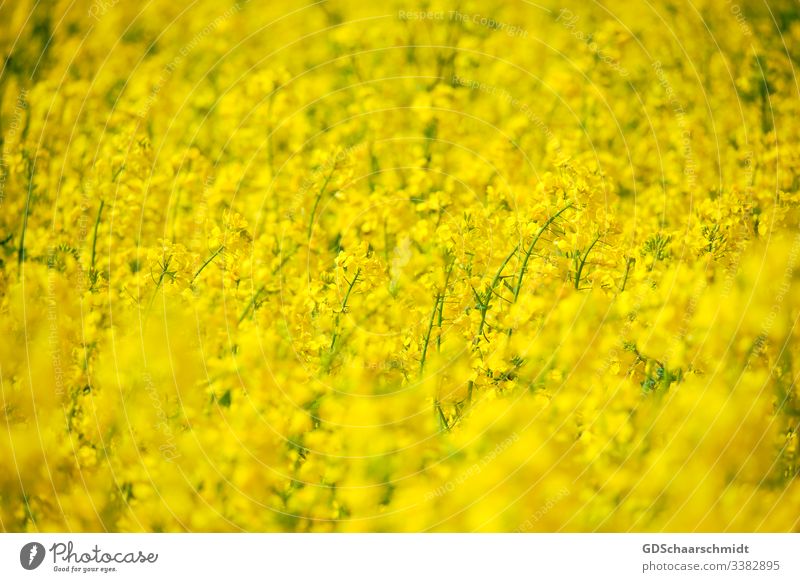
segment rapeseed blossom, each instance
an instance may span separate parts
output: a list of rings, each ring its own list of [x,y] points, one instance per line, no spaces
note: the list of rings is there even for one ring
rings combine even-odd
[[[482,1],[424,3],[329,1],[300,6],[287,2],[124,2],[19,0],[0,6],[0,456],[0,527],[7,531],[797,531],[800,526],[798,259],[800,252],[800,103],[794,68],[800,18],[790,0],[734,5],[718,1],[634,3],[612,0],[604,5]]]

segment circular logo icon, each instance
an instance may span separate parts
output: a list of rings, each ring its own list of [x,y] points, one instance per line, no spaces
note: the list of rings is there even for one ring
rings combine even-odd
[[[23,568],[27,570],[33,570],[40,566],[45,557],[45,549],[43,545],[37,542],[30,542],[23,546],[20,552],[20,562]]]

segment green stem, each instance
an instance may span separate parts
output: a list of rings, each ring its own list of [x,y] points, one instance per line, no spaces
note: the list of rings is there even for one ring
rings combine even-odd
[[[23,223],[18,252],[18,268],[21,269],[21,265],[25,258],[25,240],[28,222],[28,218],[33,190],[33,164],[29,156],[25,153],[23,153],[23,157],[25,158],[27,167],[27,174],[28,188],[23,218]]]
[[[328,185],[336,169],[336,163],[334,162],[333,166],[327,176],[315,199],[312,209],[307,230],[307,238],[310,242],[316,211],[320,202],[326,191]]]
[[[434,305],[426,335],[424,341],[420,364],[420,375],[422,375],[426,358],[430,337],[440,301],[442,298],[442,294],[436,294]]]
[[[438,414],[440,420],[442,424],[447,431],[450,431],[450,427],[447,421],[443,411],[439,402],[435,400],[435,408]]]
[[[92,249],[91,258],[90,273],[93,273],[95,270],[96,248],[97,237],[98,229],[101,218],[102,213],[104,206],[104,200],[101,200],[96,220],[94,227]]]
[[[598,234],[582,257],[579,265],[576,271],[574,288],[578,291],[580,282],[582,271],[584,267],[587,260],[588,256],[595,245],[599,241],[600,235]]]
[[[113,173],[112,178],[112,183],[116,182],[121,173],[125,168],[126,167],[124,163],[120,165],[120,167]]]
[[[241,323],[252,309],[253,313],[255,312],[257,302],[265,288],[265,285],[261,285],[252,298],[239,318],[238,323]],[[272,270],[271,274],[273,275],[280,271],[297,250],[297,246],[290,252],[285,254],[278,265]]]
[[[490,305],[491,297],[499,281],[503,271],[510,260],[516,253],[520,245],[516,245],[500,266],[489,287],[486,292],[486,296],[481,302],[480,308],[481,310],[481,319],[477,335],[479,336],[482,334],[485,324],[486,316]]]
[[[242,322],[251,310],[251,307],[254,311],[256,306],[257,301],[265,287],[263,284],[256,292],[253,296],[251,300],[247,305],[245,309],[242,313],[237,323],[242,323]]]
[[[446,268],[446,277],[439,305],[438,324],[439,330],[439,334],[437,338],[437,351],[440,351],[442,338],[443,314],[443,310],[444,302],[455,261],[454,257]]]
[[[439,303],[439,307],[438,320],[437,324],[439,328],[439,333],[437,337],[437,352],[440,352],[441,348],[442,334],[443,319],[443,315],[444,295],[443,295]]]
[[[626,269],[624,274],[624,278],[619,292],[623,292],[625,289],[626,284],[629,276],[630,268],[633,262],[633,258],[628,258],[626,261]]]
[[[224,245],[220,245],[220,246],[203,264],[197,271],[190,282],[191,286],[197,278],[208,264],[224,249]]]
[[[334,331],[329,351],[333,352],[337,338],[338,338],[338,326],[341,314],[346,310],[348,300],[356,282],[357,282],[361,269],[360,268],[356,271],[355,275],[349,285],[348,289],[342,302],[340,314],[339,312],[336,317],[334,325]]]
[[[25,210],[24,213],[22,230],[19,249],[18,250],[18,267],[21,268],[21,265],[24,260],[25,256],[24,246],[28,220],[28,212],[29,202],[26,202]]]
[[[154,292],[148,305],[147,313],[149,314],[150,310],[159,290],[164,278],[168,271],[172,256],[168,256],[165,260],[162,269],[162,271],[157,282]]]
[[[546,221],[538,231],[531,243],[524,257],[514,293],[513,303],[517,301],[521,288],[524,276],[526,272],[528,262],[537,243],[543,233],[555,219],[572,206],[572,203],[569,203]]]

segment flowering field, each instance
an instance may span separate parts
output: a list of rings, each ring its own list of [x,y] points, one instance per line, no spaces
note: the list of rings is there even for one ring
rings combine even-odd
[[[538,3],[523,1],[403,2],[154,2],[14,0],[0,4],[0,526],[10,531],[800,531],[799,395],[800,353],[800,101],[794,64],[800,61],[800,11],[791,0],[681,0]]]

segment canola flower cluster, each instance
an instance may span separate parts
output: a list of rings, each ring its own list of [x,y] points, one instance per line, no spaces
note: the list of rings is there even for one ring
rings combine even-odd
[[[349,1],[291,2],[115,2],[18,0],[0,5],[0,522],[4,531],[797,531],[800,526],[798,262],[800,251],[800,103],[794,63],[800,62],[800,12],[791,0],[732,4],[715,0],[587,3]],[[469,18],[407,18],[399,15],[455,12]]]

